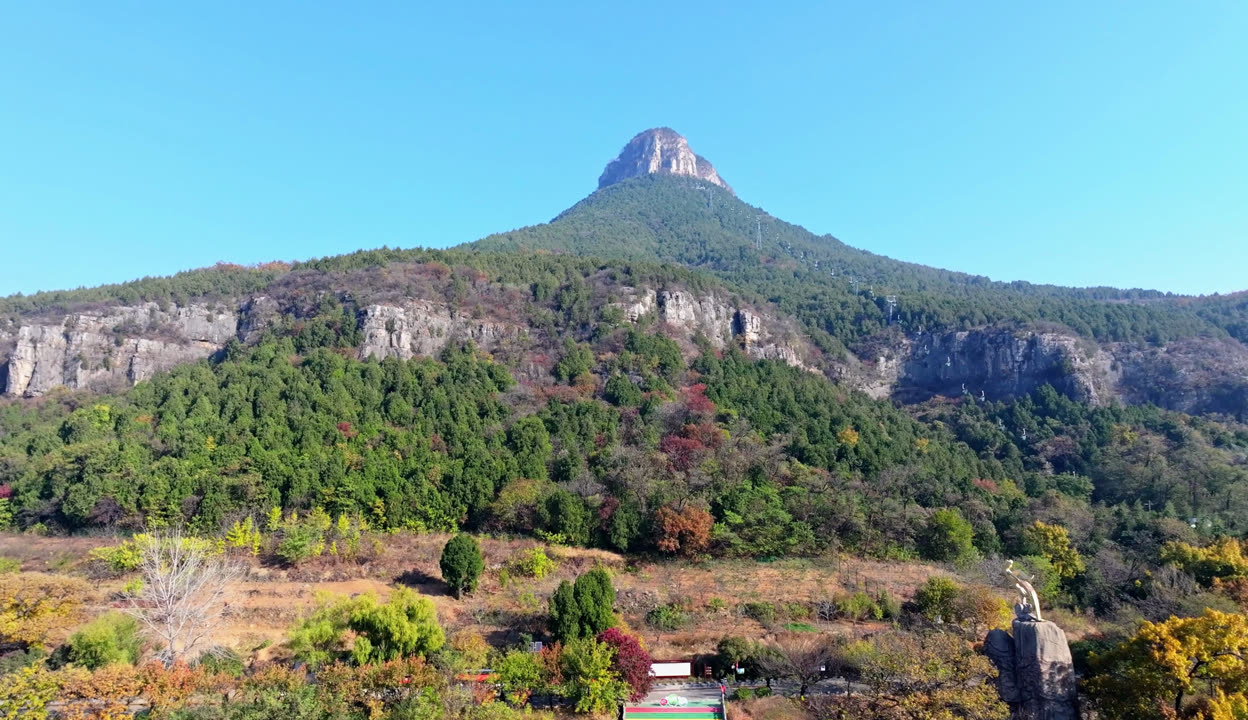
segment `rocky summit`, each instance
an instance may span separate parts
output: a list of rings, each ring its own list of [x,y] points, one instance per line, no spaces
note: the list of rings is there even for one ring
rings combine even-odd
[[[609,162],[599,179],[598,185],[600,189],[630,178],[654,174],[662,174],[693,177],[714,184],[732,192],[731,188],[719,176],[709,161],[693,152],[685,138],[670,128],[647,129],[631,139],[616,158]]]

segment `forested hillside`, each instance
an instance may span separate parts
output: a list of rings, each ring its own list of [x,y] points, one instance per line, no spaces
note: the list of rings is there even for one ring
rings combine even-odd
[[[627,260],[661,260],[700,268],[764,295],[808,323],[852,346],[859,339],[878,333],[890,324],[887,296],[897,296],[891,323],[907,333],[945,328],[964,329],[997,323],[1055,322],[1096,340],[1161,342],[1195,334],[1225,334],[1230,328],[1242,334],[1247,315],[1242,297],[1237,304],[1220,299],[1194,302],[1154,291],[1105,288],[1068,288],[1022,282],[1000,283],[981,277],[898,261],[850,247],[830,235],[818,236],[747,204],[723,189],[683,177],[652,175],[631,179],[599,190],[548,223],[493,235],[471,244],[479,249],[548,250]]]
[[[961,561],[977,553],[1036,554],[1021,531],[1037,521],[1067,526],[1073,546],[1092,563],[1077,583],[1050,587],[1081,603],[1161,603],[1138,588],[1164,541],[1243,532],[1248,510],[1248,428],[1144,407],[1088,407],[1045,388],[1015,402],[935,401],[906,410],[836,385],[820,375],[775,361],[749,359],[736,344],[717,351],[704,336],[692,347],[651,315],[630,323],[611,302],[606,280],[698,282],[684,270],[611,269],[577,258],[376,251],[322,261],[287,272],[278,282],[302,301],[251,346],[233,342],[214,359],[175,369],[121,394],[61,393],[36,401],[0,405],[0,521],[12,527],[58,532],[185,523],[210,533],[271,507],[355,517],[380,528],[491,530],[638,553],[767,557],[845,550],[870,556]],[[317,278],[383,271],[470,306],[523,296],[533,340],[492,356],[469,344],[451,344],[436,358],[359,360],[355,297],[382,296],[389,286],[353,282],[354,294],[330,293],[317,286]],[[433,257],[471,261],[472,267],[432,263]]]

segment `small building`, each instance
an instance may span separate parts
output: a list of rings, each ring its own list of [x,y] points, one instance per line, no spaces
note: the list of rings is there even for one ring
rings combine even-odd
[[[649,675],[654,678],[663,679],[690,678],[693,674],[691,661],[657,661],[652,663]]]

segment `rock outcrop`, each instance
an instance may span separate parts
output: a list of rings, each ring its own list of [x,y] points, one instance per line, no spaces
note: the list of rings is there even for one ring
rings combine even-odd
[[[919,402],[935,396],[956,397],[965,395],[995,401],[1019,397],[1047,384],[1071,398],[1099,406],[1116,400],[1128,404],[1152,403],[1168,409],[1192,413],[1220,413],[1248,419],[1248,347],[1228,338],[1193,337],[1156,346],[1116,343],[1100,345],[1088,339],[1062,332],[984,328],[970,331],[926,333],[860,348],[861,357],[849,358],[840,368],[842,381],[878,398],[891,396],[904,402]]]
[[[1174,341],[1160,347],[1120,344],[1111,348],[1115,366],[1116,392],[1124,402],[1132,404],[1152,403],[1167,409],[1193,413],[1220,413],[1233,416],[1242,421],[1248,420],[1248,347],[1229,338],[1192,337]]]
[[[194,304],[163,309],[152,302],[144,305],[114,307],[101,312],[83,312],[64,316],[56,320],[20,326],[12,333],[0,333],[0,348],[9,350],[1,390],[8,395],[39,396],[58,386],[100,389],[139,382],[162,370],[209,356],[238,333],[238,313],[220,305]]]
[[[506,338],[524,334],[525,328],[489,320],[477,319],[453,313],[447,304],[413,299],[398,305],[371,305],[366,308],[361,320],[364,339],[359,350],[360,358],[377,358],[394,357],[406,359],[416,356],[435,356],[451,342],[471,341],[486,349],[494,347]]]
[[[999,629],[990,631],[985,639],[984,650],[998,670],[998,694],[1010,708],[1012,720],[1079,720],[1073,659],[1064,632],[1051,621],[1016,619],[1012,625],[1012,634]]]
[[[897,373],[897,394],[903,400],[919,400],[936,395],[954,397],[966,394],[993,400],[1021,396],[1046,383],[1070,397],[1097,404],[1106,402],[1111,381],[1108,370],[1112,361],[1093,344],[1082,345],[1078,337],[1050,332],[1016,332],[1004,330],[985,329],[973,331],[923,335],[907,341],[904,361],[888,369]]]
[[[691,177],[711,183],[732,192],[731,188],[718,175],[711,163],[693,152],[685,138],[670,128],[655,128],[637,134],[606,167],[599,179],[598,187],[603,188],[629,178],[652,174],[666,174]]]
[[[751,358],[780,360],[792,366],[811,369],[811,349],[790,321],[737,304],[716,294],[699,295],[683,290],[651,291],[625,287],[626,298],[616,304],[631,322],[636,322],[649,313],[653,313],[672,330],[674,335],[690,340],[699,334],[706,337],[713,347],[721,350],[734,342]]]

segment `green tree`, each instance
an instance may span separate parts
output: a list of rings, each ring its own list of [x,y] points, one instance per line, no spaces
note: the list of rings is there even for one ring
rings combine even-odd
[[[558,640],[565,642],[581,637],[581,610],[577,601],[573,585],[564,579],[559,585],[551,596],[549,602],[549,620],[551,633]]]
[[[629,698],[634,689],[612,669],[615,651],[611,646],[592,637],[573,639],[564,645],[560,660],[560,664],[564,679],[563,687],[577,712],[598,714],[615,709],[619,703]]]
[[[1047,558],[1063,584],[1068,584],[1084,573],[1087,567],[1080,554],[1072,545],[1066,528],[1059,525],[1050,525],[1040,521],[1036,521],[1024,530],[1023,540],[1027,554]]]
[[[534,653],[519,649],[506,652],[493,664],[494,676],[501,688],[507,701],[515,705],[525,705],[532,695],[540,691],[542,687],[542,669]]]
[[[515,422],[507,432],[508,445],[516,460],[520,477],[544,481],[548,476],[547,466],[552,450],[549,433],[544,423],[537,416],[527,416]]]
[[[955,509],[947,508],[935,511],[929,518],[923,531],[920,547],[924,557],[931,560],[958,564],[968,561],[974,554],[973,538],[974,532],[972,525]]]
[[[578,577],[573,587],[575,600],[579,610],[579,619],[580,629],[577,637],[595,637],[615,624],[614,604],[616,595],[609,573],[600,567],[591,570]]]
[[[565,490],[559,489],[551,493],[538,508],[538,521],[547,531],[561,537],[564,541],[575,544],[585,544],[589,538],[589,514],[581,498]]]
[[[451,538],[445,545],[440,560],[440,568],[443,579],[451,588],[457,598],[461,598],[464,591],[473,592],[476,588],[481,574],[484,569],[484,560],[477,540],[467,533],[459,533]]]

